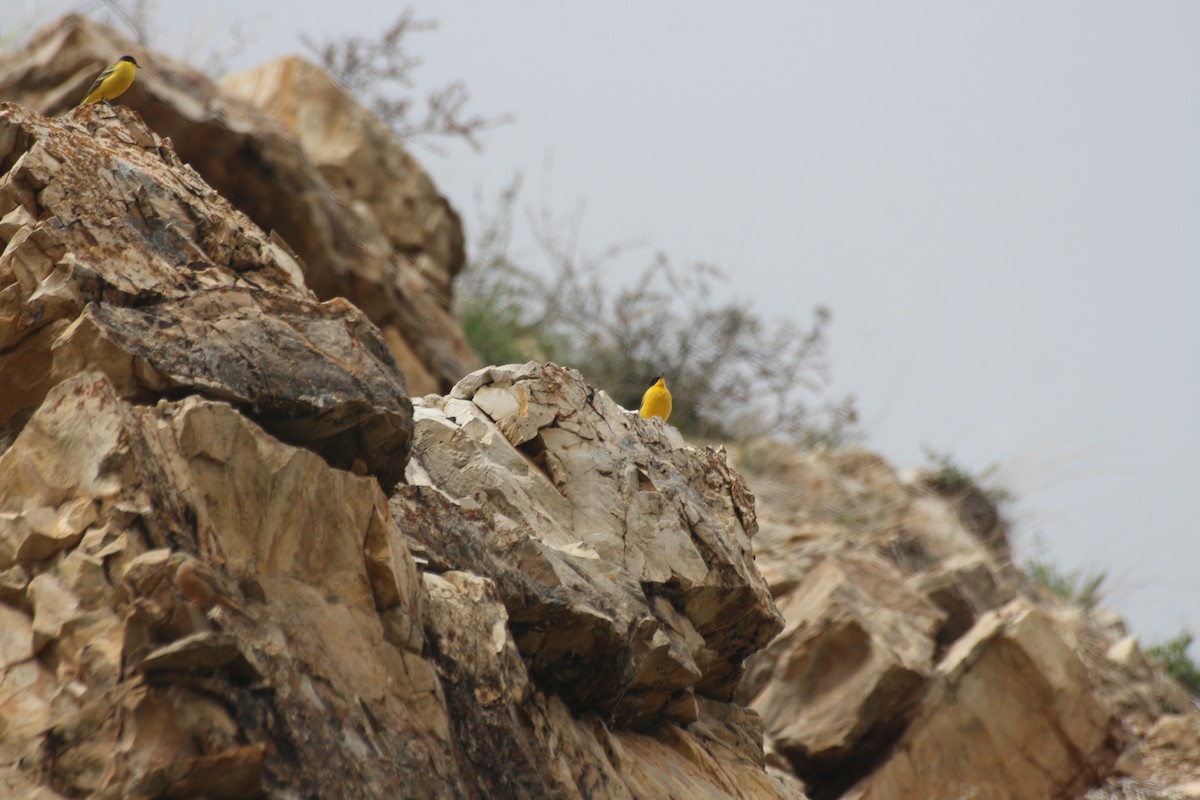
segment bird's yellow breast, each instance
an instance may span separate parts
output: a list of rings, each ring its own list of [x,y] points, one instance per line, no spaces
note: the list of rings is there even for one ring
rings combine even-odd
[[[665,422],[669,417],[672,407],[671,395],[663,379],[659,378],[644,394],[639,412],[640,416],[647,419],[656,416],[662,418]]]
[[[84,100],[82,104],[87,104],[114,99],[127,90],[133,82],[136,74],[136,67],[133,63],[126,61],[118,61],[111,69],[110,73],[101,77],[97,85]]]

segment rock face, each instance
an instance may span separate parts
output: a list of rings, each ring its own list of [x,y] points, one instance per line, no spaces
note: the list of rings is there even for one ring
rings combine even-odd
[[[172,141],[174,152],[262,230],[278,233],[297,256],[307,286],[322,299],[348,298],[376,324],[415,392],[445,391],[478,364],[449,313],[449,283],[464,263],[463,236],[458,216],[421,169],[369,113],[312,67],[293,60],[230,80],[237,93],[222,90],[198,70],[122,39],[106,27],[72,15],[34,32],[27,47],[0,59],[0,96],[43,114],[61,114],[77,103],[93,77],[119,53],[131,53],[144,68],[119,103],[139,112],[153,132]],[[303,117],[303,140],[240,96],[271,99],[271,109],[293,124]],[[330,146],[329,137],[353,132],[361,137],[356,146]],[[334,119],[342,124],[336,131],[328,128]]]

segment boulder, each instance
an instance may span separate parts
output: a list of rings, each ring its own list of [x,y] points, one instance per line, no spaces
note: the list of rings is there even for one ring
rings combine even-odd
[[[646,725],[677,712],[687,714],[692,693],[727,701],[741,674],[744,659],[774,637],[781,623],[752,559],[750,538],[756,530],[752,499],[720,449],[687,447],[659,423],[641,420],[586,384],[578,373],[552,365],[528,364],[486,368],[463,379],[449,396],[417,400],[414,452],[408,482],[438,490],[395,495],[392,502],[398,519],[418,514],[438,518],[437,535],[419,543],[434,563],[455,570],[470,564],[494,581],[508,611],[517,644],[538,682],[559,692],[576,710],[595,710],[630,724]]]
[[[831,777],[870,761],[902,731],[925,690],[934,665],[935,635],[945,616],[937,607],[907,587],[885,561],[860,555],[844,554],[828,558],[811,570],[803,582],[781,599],[780,608],[787,624],[781,635],[751,660],[738,697],[761,714],[773,751],[789,761],[796,774],[810,785],[836,779]]]
[[[1020,599],[987,614],[946,653],[904,735],[895,744],[891,756],[843,796],[850,800],[923,797],[932,799],[970,796],[996,798],[1075,798],[1109,774],[1120,748],[1120,723],[1094,691],[1084,664],[1066,644],[1049,617]]]

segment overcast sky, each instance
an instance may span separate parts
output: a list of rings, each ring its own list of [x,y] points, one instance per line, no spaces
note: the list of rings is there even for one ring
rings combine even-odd
[[[975,471],[999,464],[998,482],[1017,494],[1015,542],[1023,559],[1037,550],[1068,569],[1109,571],[1106,598],[1148,642],[1200,627],[1200,543],[1195,524],[1200,433],[1193,412],[1200,404],[1200,329],[1193,309],[1200,291],[1200,45],[1200,2],[845,2],[768,4],[479,2],[413,4],[441,27],[411,40],[425,64],[416,76],[422,86],[463,78],[480,113],[513,113],[517,121],[487,135],[481,156],[458,146],[444,156],[415,151],[468,221],[476,219],[475,193],[491,198],[520,170],[526,177],[525,203],[568,209],[585,200],[584,242],[598,250],[614,242],[642,241],[682,262],[704,259],[726,270],[735,293],[766,315],[806,319],[817,303],[831,307],[835,392],[856,395],[870,445],[899,467],[923,464],[922,446],[950,453]],[[208,0],[203,6],[161,3],[157,46],[194,61],[228,45],[230,27],[238,23],[252,44],[230,62],[234,71],[298,49],[298,35],[370,34],[390,23],[365,0],[287,4]],[[26,13],[46,7],[23,0],[0,0]]]

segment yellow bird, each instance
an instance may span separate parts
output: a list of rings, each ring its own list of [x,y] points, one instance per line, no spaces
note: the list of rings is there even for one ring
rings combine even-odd
[[[127,90],[133,83],[138,65],[133,57],[125,55],[101,73],[88,90],[80,105],[93,104],[100,101],[106,102],[117,97]]]
[[[663,377],[659,376],[651,387],[647,389],[643,396],[639,413],[642,418],[660,417],[665,422],[669,418],[672,408],[672,399]]]

